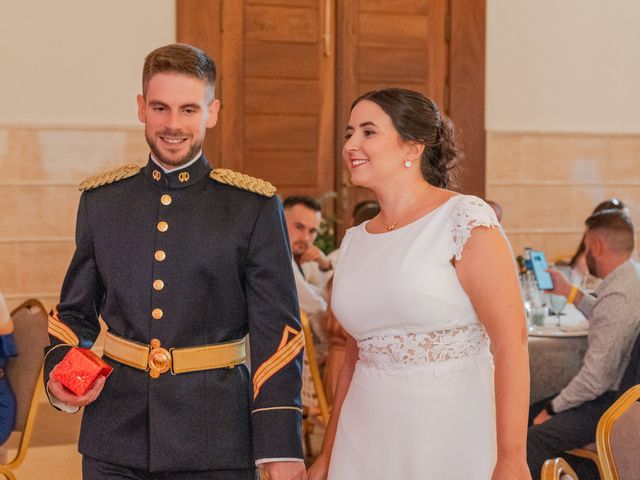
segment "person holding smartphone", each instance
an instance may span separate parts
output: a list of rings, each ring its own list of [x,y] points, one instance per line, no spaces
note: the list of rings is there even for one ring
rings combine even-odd
[[[582,312],[589,322],[588,346],[580,371],[557,395],[532,405],[530,411],[534,424],[528,429],[527,458],[532,476],[538,479],[544,461],[561,455],[565,457],[567,451],[594,442],[597,423],[601,416],[616,399],[616,392],[630,359],[630,353],[634,342],[640,331],[640,266],[632,258],[635,247],[634,225],[629,217],[620,209],[609,209],[594,214],[586,220],[585,245],[585,258],[590,274],[602,280],[594,295],[590,295],[571,283],[563,273],[555,269],[549,271],[554,286],[550,293],[564,296]],[[592,461],[571,457],[571,462],[581,479],[599,479]]]

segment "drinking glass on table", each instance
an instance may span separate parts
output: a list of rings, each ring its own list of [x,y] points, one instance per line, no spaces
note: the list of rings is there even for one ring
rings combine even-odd
[[[562,295],[549,294],[550,312],[551,314],[556,316],[556,326],[559,327],[561,322],[560,316],[565,307],[567,303],[566,297]]]

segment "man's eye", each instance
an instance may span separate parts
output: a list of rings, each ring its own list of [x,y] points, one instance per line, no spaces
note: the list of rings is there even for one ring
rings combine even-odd
[[[371,130],[365,130],[364,132],[364,136],[370,136],[375,134],[375,132]]]
[[[353,134],[350,132],[346,132],[344,136],[345,140],[347,140],[351,138]]]

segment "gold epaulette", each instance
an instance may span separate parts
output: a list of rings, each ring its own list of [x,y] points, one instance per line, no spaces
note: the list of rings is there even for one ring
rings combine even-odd
[[[270,182],[244,174],[230,170],[230,169],[219,168],[211,171],[210,178],[224,184],[230,185],[242,189],[265,196],[270,197],[274,196],[277,190]]]
[[[79,189],[81,191],[86,191],[109,184],[136,175],[141,171],[142,167],[132,164],[127,164],[100,174],[92,176],[86,179],[80,184]]]

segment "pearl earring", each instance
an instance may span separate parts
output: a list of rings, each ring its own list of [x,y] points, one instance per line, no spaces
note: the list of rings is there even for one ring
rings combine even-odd
[[[412,160],[408,159],[404,162],[404,166],[407,168],[410,168],[412,165]]]

